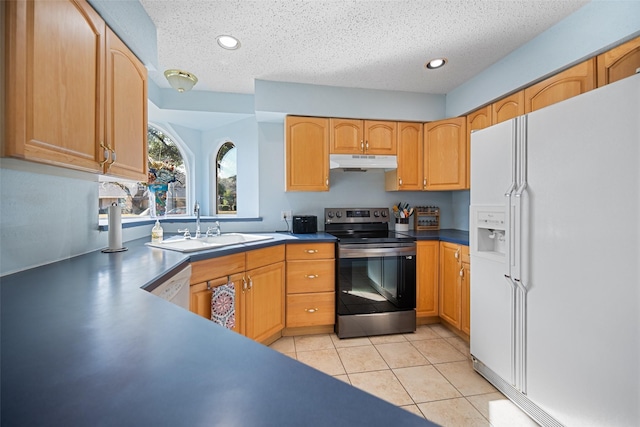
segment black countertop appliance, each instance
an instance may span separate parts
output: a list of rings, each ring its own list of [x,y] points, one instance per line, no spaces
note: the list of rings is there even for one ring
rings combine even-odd
[[[317,216],[307,215],[293,215],[293,221],[292,230],[294,234],[302,234],[317,233]]]

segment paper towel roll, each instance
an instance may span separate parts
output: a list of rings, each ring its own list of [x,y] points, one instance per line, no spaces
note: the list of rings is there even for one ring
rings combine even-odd
[[[109,244],[108,249],[113,250],[120,250],[123,248],[122,241],[122,233],[121,210],[120,206],[114,202],[112,205],[108,207],[108,238]]]

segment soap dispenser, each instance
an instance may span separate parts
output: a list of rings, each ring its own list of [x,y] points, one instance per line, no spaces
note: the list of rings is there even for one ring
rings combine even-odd
[[[151,238],[151,242],[154,243],[158,243],[162,242],[163,238],[163,229],[160,224],[158,219],[156,222],[153,228],[152,229]]]

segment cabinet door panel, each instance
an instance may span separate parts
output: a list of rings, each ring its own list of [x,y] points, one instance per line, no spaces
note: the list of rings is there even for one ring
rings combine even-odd
[[[329,119],[288,116],[286,120],[286,148],[285,152],[286,158],[286,180],[285,191],[329,191]]]
[[[465,188],[470,188],[470,165],[471,151],[470,147],[471,133],[472,131],[486,128],[492,125],[491,118],[491,106],[488,105],[467,115],[466,142],[466,150],[467,154],[466,159],[466,183]]]
[[[398,124],[398,147],[397,151],[398,155],[397,159],[398,163],[397,176],[397,190],[419,190],[423,189],[423,126],[419,123],[408,123],[402,122]]]
[[[446,242],[440,242],[440,274],[439,279],[440,283],[439,290],[439,316],[458,329],[460,328],[460,300],[461,296],[460,281],[460,246]]]
[[[364,125],[365,153],[373,155],[395,155],[397,151],[397,123],[388,121],[377,121],[365,120]]]
[[[416,309],[418,317],[433,316],[437,316],[439,311],[438,295],[439,247],[439,241],[421,241],[417,243],[417,289]]]
[[[596,87],[595,58],[592,58],[525,89],[525,113],[529,113],[589,91]]]
[[[284,262],[281,262],[245,272],[250,289],[245,293],[245,335],[259,342],[269,338],[284,328],[285,312]]]
[[[492,125],[494,125],[502,122],[525,114],[524,101],[524,91],[520,91],[495,102],[491,105],[492,117]]]
[[[470,264],[467,262],[463,262],[462,265],[461,297],[461,330],[469,336],[471,331],[470,328]]]
[[[608,84],[633,75],[640,66],[640,36],[597,56],[597,69],[598,87]]]
[[[111,30],[107,28],[107,79],[106,100],[107,146],[112,149],[111,159],[105,166],[105,173],[136,180],[147,181],[147,71],[143,65]]]
[[[457,118],[428,123],[425,126],[425,139],[424,162],[426,185],[427,190],[454,190],[466,188],[466,117]]]
[[[96,172],[101,170],[102,151],[98,148],[104,134],[104,114],[101,104],[104,92],[104,74],[105,24],[96,12],[85,2],[60,1],[44,2],[6,2],[7,23],[13,36],[7,39],[7,132],[6,155],[88,171]]]
[[[364,152],[364,135],[363,120],[351,119],[344,119],[330,118],[330,154],[357,154]]]

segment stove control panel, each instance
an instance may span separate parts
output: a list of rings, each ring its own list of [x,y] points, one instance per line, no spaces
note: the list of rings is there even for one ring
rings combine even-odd
[[[390,220],[390,212],[389,208],[325,208],[324,212],[325,224],[338,223],[388,223]]]

